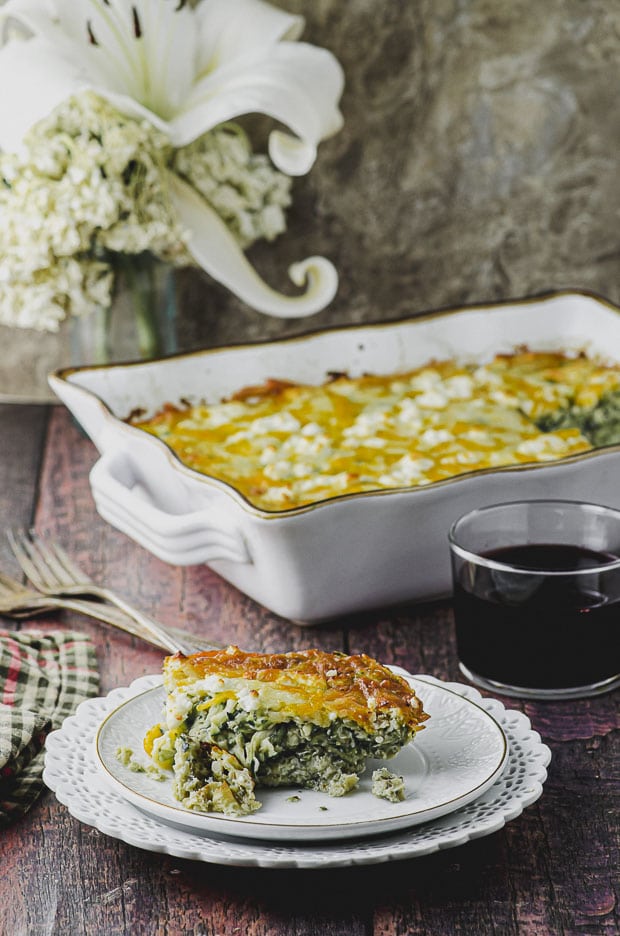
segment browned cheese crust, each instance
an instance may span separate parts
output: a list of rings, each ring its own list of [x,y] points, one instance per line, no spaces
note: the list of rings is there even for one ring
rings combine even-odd
[[[319,712],[329,712],[340,718],[349,718],[364,727],[369,728],[375,715],[382,710],[398,710],[403,721],[411,730],[417,731],[428,717],[414,690],[404,678],[365,654],[349,655],[338,652],[327,652],[316,649],[276,654],[247,653],[234,645],[223,650],[205,651],[188,656],[177,654],[164,660],[164,675],[167,688],[181,687],[210,676],[237,678],[269,684],[272,689],[297,696],[295,710],[298,716],[311,717]]]

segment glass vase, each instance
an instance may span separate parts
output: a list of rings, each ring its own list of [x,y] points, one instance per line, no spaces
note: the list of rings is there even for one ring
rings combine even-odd
[[[177,297],[175,269],[148,253],[135,255],[114,255],[113,264],[115,277],[112,301],[109,307],[98,306],[92,313],[74,318],[71,323],[71,357],[73,365],[106,364],[154,359],[177,351]]]

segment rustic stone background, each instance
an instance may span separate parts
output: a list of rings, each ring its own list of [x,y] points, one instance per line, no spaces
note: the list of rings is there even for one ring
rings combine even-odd
[[[620,304],[620,238],[618,182],[620,139],[620,4],[613,0],[352,0],[276,0],[279,6],[306,15],[305,39],[331,49],[345,67],[347,83],[342,105],[346,125],[339,135],[323,144],[312,174],[295,182],[288,233],[273,245],[257,245],[249,256],[272,286],[286,290],[289,263],[319,252],[333,259],[340,273],[340,290],[331,307],[311,319],[283,321],[258,315],[198,272],[182,275],[180,346],[185,349],[300,332],[337,323],[397,318],[434,308],[529,295],[567,286],[592,290]],[[66,335],[56,339],[1,329],[0,393],[36,398],[45,392],[44,373],[66,353]]]

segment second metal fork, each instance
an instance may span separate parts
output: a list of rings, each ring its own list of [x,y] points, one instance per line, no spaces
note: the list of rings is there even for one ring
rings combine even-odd
[[[46,542],[35,531],[9,530],[7,534],[12,550],[24,573],[29,580],[42,595],[55,596],[91,596],[114,605],[130,617],[146,631],[156,637],[160,643],[172,652],[180,651],[184,654],[190,654],[196,650],[196,646],[172,633],[131,605],[127,601],[110,589],[96,584],[79,568],[60,545],[52,541]]]
[[[58,609],[72,611],[104,623],[167,651],[171,650],[170,639],[165,642],[151,632],[147,632],[125,613],[105,602],[76,598],[47,595],[26,587],[14,579],[0,572],[0,615],[20,620],[28,619],[44,614],[48,614]],[[182,641],[196,650],[219,649],[224,645],[210,641],[204,641],[178,628],[166,627],[166,632],[178,643]]]

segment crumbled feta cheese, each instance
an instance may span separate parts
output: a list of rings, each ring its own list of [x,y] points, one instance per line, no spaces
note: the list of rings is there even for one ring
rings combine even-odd
[[[432,448],[446,442],[450,441],[454,439],[454,434],[445,429],[436,429],[430,428],[421,434],[418,441],[425,447]]]
[[[444,409],[448,402],[448,395],[438,389],[433,389],[421,394],[415,398],[419,407],[431,409]]]
[[[557,457],[557,454],[567,450],[567,445],[566,440],[556,434],[548,433],[523,442],[518,445],[517,450],[520,454],[527,455],[533,455],[542,458],[547,454],[551,457]]]
[[[474,381],[469,375],[456,375],[445,379],[442,386],[449,398],[454,399],[468,399],[473,395],[474,389]]]
[[[389,485],[407,485],[419,480],[423,475],[427,471],[434,465],[432,459],[420,457],[415,458],[410,455],[406,455],[392,466],[391,471],[382,476],[380,480]]]

